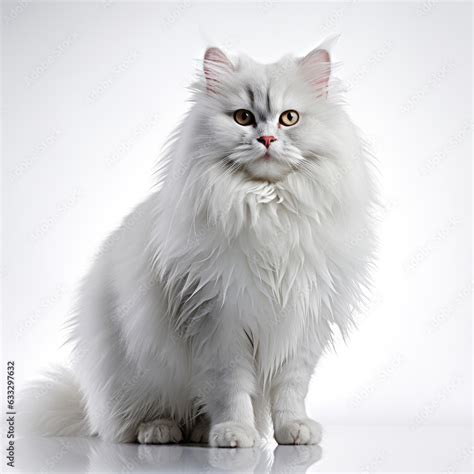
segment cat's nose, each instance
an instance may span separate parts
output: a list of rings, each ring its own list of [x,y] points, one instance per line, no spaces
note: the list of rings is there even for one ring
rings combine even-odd
[[[269,148],[271,143],[277,140],[277,138],[273,136],[261,136],[257,138],[257,141],[263,144],[264,144],[267,149]]]

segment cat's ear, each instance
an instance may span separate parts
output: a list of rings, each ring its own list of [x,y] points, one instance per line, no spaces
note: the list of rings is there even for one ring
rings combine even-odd
[[[234,67],[232,63],[222,50],[215,47],[211,47],[206,50],[204,57],[204,73],[206,81],[207,89],[210,92],[216,92],[225,75],[234,71]]]
[[[326,49],[316,48],[306,55],[304,58],[300,59],[300,64],[304,74],[309,83],[314,87],[319,95],[327,96],[327,89],[331,72],[331,61],[329,53]]]

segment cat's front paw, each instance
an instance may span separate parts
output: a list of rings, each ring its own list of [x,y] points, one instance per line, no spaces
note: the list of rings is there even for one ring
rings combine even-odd
[[[308,418],[300,420],[293,420],[279,427],[275,431],[275,439],[279,444],[298,445],[310,445],[317,444],[321,441],[322,431],[320,424]]]
[[[174,420],[168,419],[157,419],[152,421],[143,423],[138,427],[137,439],[140,444],[158,444],[179,443],[183,438],[182,431]]]
[[[225,422],[214,425],[210,431],[209,440],[210,445],[214,447],[228,447],[233,448],[237,447],[244,448],[249,448],[254,446],[258,437],[256,430],[252,427],[248,425],[232,421],[230,422]]]

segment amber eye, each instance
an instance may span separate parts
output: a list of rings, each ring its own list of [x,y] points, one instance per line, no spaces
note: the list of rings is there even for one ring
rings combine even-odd
[[[234,112],[234,118],[237,123],[243,126],[247,126],[251,125],[255,123],[255,119],[254,115],[249,111],[244,109],[240,109]]]
[[[285,126],[290,126],[294,125],[298,122],[299,118],[299,115],[297,111],[293,110],[287,110],[281,114],[279,120],[280,124],[284,125]]]

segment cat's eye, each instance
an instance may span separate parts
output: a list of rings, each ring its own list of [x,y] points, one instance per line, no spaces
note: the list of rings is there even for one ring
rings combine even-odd
[[[298,122],[299,118],[299,115],[297,111],[293,110],[287,110],[281,114],[279,120],[280,124],[284,125],[285,126],[290,126],[294,125]]]
[[[234,112],[234,119],[239,125],[246,126],[253,125],[255,122],[255,118],[253,114],[248,110],[244,109],[240,109]]]

